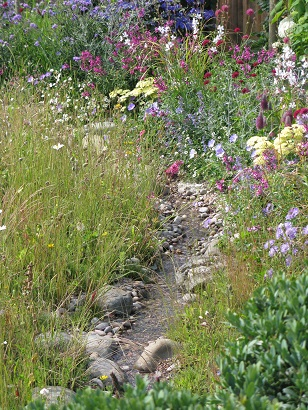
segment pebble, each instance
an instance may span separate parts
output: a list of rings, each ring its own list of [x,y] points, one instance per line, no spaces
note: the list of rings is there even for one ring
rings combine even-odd
[[[101,331],[105,330],[108,325],[109,327],[109,323],[105,322],[103,322],[99,323],[99,324],[95,326],[95,330],[99,330]]]
[[[112,327],[111,326],[107,326],[104,330],[104,332],[105,334],[112,333]]]

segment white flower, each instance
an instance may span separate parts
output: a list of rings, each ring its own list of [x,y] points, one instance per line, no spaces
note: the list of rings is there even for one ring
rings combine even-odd
[[[291,30],[295,24],[291,17],[286,17],[279,23],[278,28],[278,35],[280,38],[284,38],[288,36]]]
[[[40,394],[43,395],[48,395],[49,391],[47,388],[44,388],[40,390]]]
[[[189,158],[192,159],[197,155],[197,151],[195,149],[191,149],[190,151]]]
[[[0,225],[0,231],[6,230],[6,225],[2,225],[1,227]]]
[[[58,151],[59,150],[63,147],[64,147],[64,145],[59,143],[57,144],[52,146],[52,148]]]

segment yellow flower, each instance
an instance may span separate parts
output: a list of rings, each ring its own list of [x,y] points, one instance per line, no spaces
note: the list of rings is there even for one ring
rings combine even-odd
[[[254,136],[255,137],[251,137],[246,143],[246,145],[252,147],[250,146],[254,146],[257,143],[261,143],[263,141],[268,140],[264,137]]]
[[[52,243],[50,243],[46,246],[48,246],[48,248],[54,248],[54,244]]]
[[[106,375],[102,375],[98,378],[102,381],[104,381],[108,379],[108,376]]]

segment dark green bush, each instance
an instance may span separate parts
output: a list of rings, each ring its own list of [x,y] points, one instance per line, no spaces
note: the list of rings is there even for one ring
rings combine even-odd
[[[300,277],[287,279],[284,275],[273,280],[269,285],[258,289],[253,298],[249,300],[242,314],[229,313],[228,318],[229,322],[238,330],[241,335],[235,342],[228,343],[224,354],[220,362],[222,388],[229,392],[246,399],[252,403],[256,397],[267,397],[271,400],[276,399],[287,408],[298,409],[306,409],[308,405],[308,376],[307,372],[308,354],[307,350],[308,332],[308,275],[304,273]],[[249,406],[248,408],[262,408]]]

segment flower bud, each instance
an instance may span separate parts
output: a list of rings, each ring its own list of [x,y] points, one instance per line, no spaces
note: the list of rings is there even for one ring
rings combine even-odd
[[[281,120],[285,125],[286,126],[291,126],[292,124],[293,118],[293,114],[291,109],[288,109],[287,111],[283,113]]]
[[[264,110],[268,110],[269,106],[268,108],[268,103],[267,96],[265,95],[263,95],[261,99],[261,103],[260,104],[262,109]]]
[[[256,121],[256,128],[259,130],[263,129],[265,127],[266,123],[265,118],[261,112],[260,113],[257,118]]]

